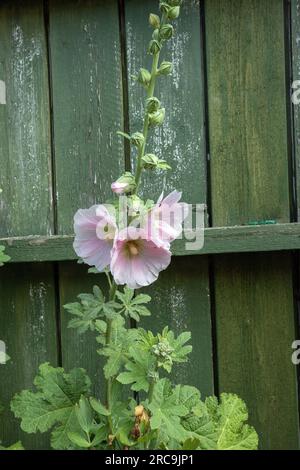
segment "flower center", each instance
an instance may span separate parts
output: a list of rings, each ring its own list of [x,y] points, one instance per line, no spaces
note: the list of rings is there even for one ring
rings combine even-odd
[[[132,241],[131,241],[127,243],[127,247],[129,254],[133,256],[137,256],[139,253],[138,246],[136,242]]]

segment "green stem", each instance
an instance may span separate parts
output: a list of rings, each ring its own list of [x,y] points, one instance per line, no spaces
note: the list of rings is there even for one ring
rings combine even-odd
[[[112,379],[108,378],[106,382],[106,406],[109,412],[111,411],[112,393]],[[112,330],[112,319],[108,318],[107,319],[107,325],[105,343],[107,347],[111,344]],[[117,291],[117,286],[115,282],[113,282],[110,286],[109,296],[109,300],[112,301],[115,299],[116,289]],[[108,416],[108,421],[110,433],[112,433],[112,425],[111,416]]]
[[[142,170],[142,160],[144,156],[147,142],[149,127],[149,116],[146,108],[144,119],[143,131],[144,141],[138,153],[137,160],[137,165],[135,177],[136,187],[134,193],[137,194],[140,183]],[[153,55],[153,58],[150,83],[149,85],[147,95],[147,99],[154,97],[154,93],[155,87],[158,68],[160,53],[160,51]],[[166,22],[165,14],[162,15],[161,26]]]

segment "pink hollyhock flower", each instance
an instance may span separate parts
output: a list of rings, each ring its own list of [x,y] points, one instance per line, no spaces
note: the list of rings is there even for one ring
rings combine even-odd
[[[78,210],[74,217],[74,224],[75,238],[73,246],[76,253],[79,257],[83,259],[85,263],[91,266],[95,266],[99,271],[103,271],[110,263],[111,259],[111,251],[117,227],[115,219],[108,211],[104,205],[95,205],[88,209],[82,209]]]
[[[115,240],[112,252],[111,271],[115,281],[118,285],[122,285],[126,284],[129,288],[135,289],[152,284],[157,279],[160,272],[167,268],[171,260],[171,253],[167,247],[150,238],[145,230],[133,227],[130,227],[119,232]]]
[[[188,214],[189,209],[188,204],[179,202],[182,196],[181,192],[174,191],[164,198],[162,194],[153,209],[151,209],[147,217],[146,224],[146,229],[149,234],[161,243],[165,243],[167,245],[180,236],[182,232],[182,225]]]
[[[116,181],[111,184],[111,188],[114,193],[119,194],[123,194],[126,190],[128,186],[128,184],[127,183],[123,183]]]

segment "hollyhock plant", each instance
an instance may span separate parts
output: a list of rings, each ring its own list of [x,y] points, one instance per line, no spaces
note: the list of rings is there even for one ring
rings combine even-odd
[[[74,249],[79,257],[92,268],[89,272],[104,272],[109,283],[106,290],[95,285],[91,293],[80,294],[77,301],[64,306],[73,316],[69,323],[69,328],[77,328],[79,335],[88,331],[96,333],[97,351],[105,360],[102,377],[96,380],[106,391],[97,391],[98,396],[104,397],[103,402],[91,394],[90,381],[83,369],[74,369],[68,374],[62,369],[43,364],[35,381],[37,391],[25,390],[13,399],[11,408],[15,416],[22,419],[22,429],[28,433],[52,431],[51,444],[54,449],[131,450],[165,449],[170,450],[197,450],[256,449],[259,442],[255,430],[247,424],[247,411],[244,402],[234,394],[222,394],[220,398],[211,397],[203,401],[197,388],[187,385],[175,385],[166,377],[177,363],[186,363],[193,346],[188,344],[192,334],[183,332],[177,336],[166,326],[159,334],[137,327],[137,323],[152,314],[148,306],[152,298],[142,290],[157,280],[160,272],[167,268],[171,260],[171,243],[181,235],[183,223],[188,214],[188,206],[181,201],[181,193],[175,190],[165,197],[161,195],[156,204],[151,200],[143,201],[138,195],[144,172],[151,171],[165,172],[170,170],[168,163],[152,153],[146,153],[148,134],[153,127],[163,125],[165,111],[155,93],[156,77],[168,75],[172,70],[172,63],[164,61],[159,62],[163,44],[172,37],[174,30],[170,23],[180,15],[181,0],[165,0],[160,2],[161,17],[151,13],[149,21],[154,33],[148,51],[153,57],[151,72],[142,68],[135,78],[147,91],[142,129],[130,135],[119,131],[121,136],[129,140],[135,160],[135,175],[127,171],[111,185],[114,201],[111,206],[103,203],[76,212],[74,219]]]
[[[169,266],[171,259],[171,253],[167,246],[148,236],[147,232],[141,228],[130,227],[118,233],[114,243],[114,246],[112,251],[111,272],[117,285],[122,285],[126,284],[130,289],[137,289],[151,284],[156,281],[160,272]]]
[[[95,205],[88,209],[82,209],[78,210],[74,217],[74,230],[76,235],[73,246],[76,253],[87,265],[94,266],[101,272],[110,264],[111,256],[111,251],[117,229],[116,221],[104,205]]]

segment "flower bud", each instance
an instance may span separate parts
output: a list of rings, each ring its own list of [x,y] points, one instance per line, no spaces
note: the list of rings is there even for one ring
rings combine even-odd
[[[143,167],[146,169],[155,169],[157,166],[159,160],[157,156],[153,154],[146,154],[142,159],[143,163]]]
[[[149,21],[150,25],[155,29],[159,28],[160,26],[160,19],[158,15],[151,13],[150,12]]]
[[[167,15],[169,11],[170,7],[171,6],[167,4],[169,3],[163,2],[161,2],[159,6],[161,12]]]
[[[131,140],[131,144],[139,148],[141,148],[143,146],[144,142],[144,135],[140,132],[134,132],[136,133],[132,134],[130,140]]]
[[[170,39],[173,35],[174,30],[172,25],[170,24],[164,24],[166,25],[162,25],[159,31],[160,35],[160,38],[166,40]]]
[[[143,415],[144,411],[144,407],[143,405],[139,405],[135,407],[135,413],[134,411],[135,417],[139,417]]]
[[[156,40],[151,40],[149,44],[149,48],[148,49],[149,53],[153,55],[157,54],[160,50],[161,48],[161,44]]]
[[[151,74],[147,69],[141,68],[138,75],[137,80],[139,83],[146,87],[149,86],[151,79]]]
[[[166,0],[166,2],[167,2],[169,6],[174,7],[174,6],[178,6],[182,5],[183,1],[184,0]]]
[[[116,194],[120,194],[129,193],[136,189],[135,177],[129,172],[125,172],[119,179],[112,183],[111,187],[112,191]]]
[[[161,105],[160,101],[155,97],[151,97],[146,100],[146,104],[147,112],[151,114],[151,113],[155,112],[160,109]]]
[[[160,66],[157,72],[158,75],[167,75],[171,73],[173,68],[173,64],[171,62],[163,61]]]
[[[149,115],[149,122],[150,126],[158,126],[163,124],[165,117],[165,108],[162,108],[156,111],[157,112],[151,113]]]
[[[174,20],[178,18],[180,13],[180,6],[175,6],[170,8],[167,15],[169,20]]]

